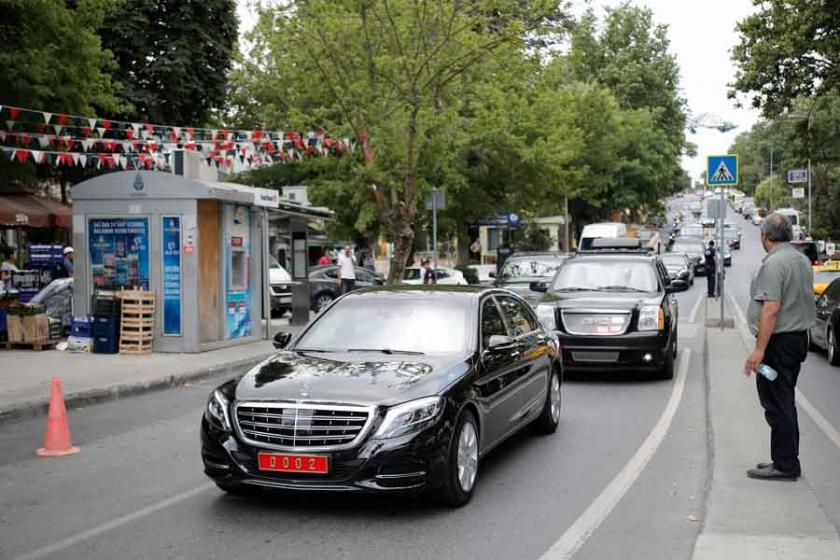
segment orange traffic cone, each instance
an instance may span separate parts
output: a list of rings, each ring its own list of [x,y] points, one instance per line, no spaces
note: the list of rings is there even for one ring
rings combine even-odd
[[[44,447],[37,450],[37,455],[43,457],[60,456],[78,453],[80,448],[72,446],[70,433],[60,381],[58,377],[53,377],[52,381]]]

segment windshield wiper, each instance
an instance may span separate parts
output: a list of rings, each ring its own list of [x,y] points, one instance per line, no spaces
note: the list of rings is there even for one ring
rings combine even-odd
[[[650,290],[645,290],[633,287],[614,285],[609,286],[603,286],[598,288],[599,291],[624,291],[641,292],[646,293]]]
[[[570,291],[568,292],[587,291],[591,291],[595,290],[593,288],[571,287],[566,287],[562,288],[558,288],[551,291],[558,292],[563,292]]]
[[[349,348],[346,352],[378,352],[386,354],[397,354],[420,355],[424,355],[424,352],[406,350],[402,350],[383,348]]]
[[[294,350],[297,352],[308,352],[325,353],[329,353],[336,352],[336,350],[319,349],[301,348],[295,348]]]

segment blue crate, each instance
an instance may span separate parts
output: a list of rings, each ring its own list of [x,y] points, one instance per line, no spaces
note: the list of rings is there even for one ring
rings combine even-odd
[[[119,348],[117,340],[114,338],[97,336],[93,338],[93,352],[99,354],[114,354],[118,353]]]
[[[0,309],[0,333],[6,333],[8,329],[7,324],[7,311],[4,309]]]
[[[120,321],[119,317],[112,315],[94,315],[91,327],[91,333],[94,338],[101,337],[106,337],[118,341]]]
[[[84,338],[88,338],[92,337],[92,317],[81,318],[73,317],[71,320],[71,335],[74,336]]]

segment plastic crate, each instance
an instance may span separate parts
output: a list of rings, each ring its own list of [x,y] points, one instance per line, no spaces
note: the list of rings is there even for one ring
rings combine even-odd
[[[93,338],[93,352],[99,354],[117,354],[119,349],[119,344],[114,338],[97,336]]]
[[[120,321],[119,317],[110,315],[95,315],[91,324],[91,335],[94,337],[106,337],[118,341],[119,339],[119,331]]]
[[[71,320],[70,332],[71,336],[87,338],[92,337],[92,326],[93,322],[92,317],[87,317],[83,318],[73,317]]]

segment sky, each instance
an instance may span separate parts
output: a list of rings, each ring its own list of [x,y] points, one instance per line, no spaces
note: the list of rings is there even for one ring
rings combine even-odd
[[[667,25],[672,51],[676,56],[681,70],[682,95],[687,100],[687,107],[691,115],[710,113],[739,126],[726,134],[710,129],[698,129],[696,134],[687,133],[687,139],[698,146],[698,156],[694,158],[683,157],[683,166],[694,180],[698,180],[706,165],[706,156],[725,153],[739,132],[748,130],[759,118],[758,112],[747,108],[736,108],[734,101],[727,98],[727,84],[734,80],[735,66],[730,57],[730,51],[738,43],[738,35],[735,29],[735,24],[754,10],[751,0],[632,0],[633,5],[650,7],[657,23]],[[618,6],[623,0],[574,0],[573,11],[579,16],[590,4],[601,17],[604,8]],[[237,0],[241,34],[254,26],[253,0]]]

